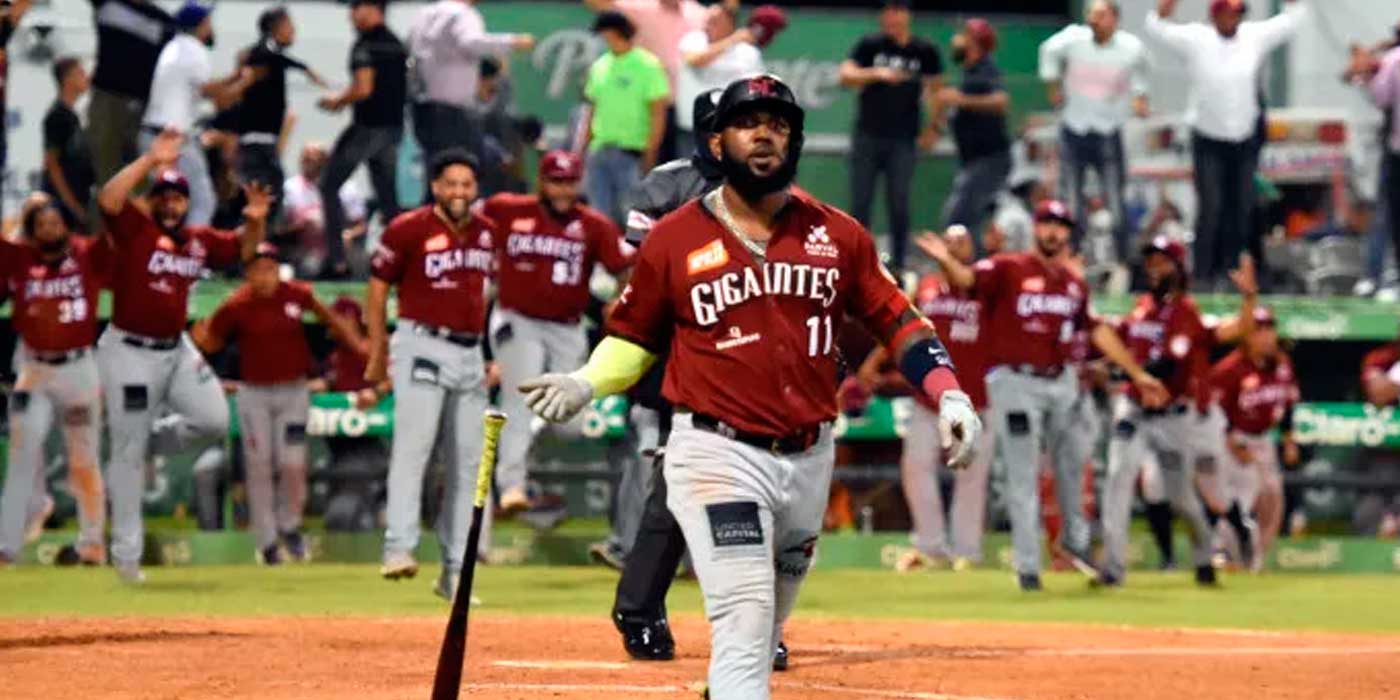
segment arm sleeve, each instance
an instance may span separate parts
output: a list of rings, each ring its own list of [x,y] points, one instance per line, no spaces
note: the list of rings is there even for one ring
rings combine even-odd
[[[43,150],[48,151],[53,150],[61,153],[71,135],[70,131],[57,110],[51,110],[45,117],[43,121]]]
[[[631,206],[626,216],[626,240],[635,246],[640,246],[655,224],[667,211],[662,203],[658,202],[658,190],[662,185],[663,174],[648,174],[633,190],[629,198]]]
[[[993,302],[1001,295],[1008,266],[1006,261],[998,255],[975,262],[973,267],[974,279],[972,290],[974,295],[985,303]]]
[[[652,102],[666,98],[670,95],[670,87],[665,69],[658,59],[652,59],[647,90],[647,101]]]
[[[600,216],[593,223],[592,230],[597,258],[610,273],[617,275],[633,265],[636,255],[636,248],[626,241],[618,228],[610,221]]]
[[[1053,82],[1061,79],[1063,72],[1064,51],[1069,40],[1070,34],[1076,25],[1070,25],[1050,37],[1040,44],[1038,56],[1038,70],[1040,80],[1044,82]]]
[[[125,242],[149,223],[149,217],[138,208],[129,198],[124,204],[122,209],[117,215],[111,215],[103,212],[103,218],[112,237],[117,243]]]
[[[485,24],[478,12],[470,8],[453,16],[453,35],[459,47],[472,55],[480,56],[509,51],[516,35],[512,34],[493,34],[485,32]]]
[[[597,97],[597,93],[601,79],[601,72],[599,67],[599,63],[596,61],[589,67],[584,88],[584,98],[590,102],[596,102]]]
[[[1162,19],[1154,9],[1148,13],[1144,27],[1144,33],[1176,51],[1183,53],[1189,53],[1192,49],[1194,42],[1192,27]]]
[[[207,329],[208,333],[218,340],[226,342],[236,331],[241,303],[242,295],[235,293],[219,306],[211,317]]]
[[[921,63],[921,73],[926,77],[934,77],[942,75],[944,71],[941,53],[936,46],[928,45],[925,49],[925,54]]]
[[[362,40],[356,43],[352,48],[350,62],[350,66],[352,70],[363,68],[374,68],[373,53],[369,46],[369,42]]]
[[[862,68],[868,68],[873,66],[874,57],[875,51],[873,42],[866,38],[859,40],[852,49],[848,57],[852,61]]]
[[[661,354],[669,343],[674,314],[670,299],[669,258],[665,241],[650,237],[642,246],[630,280],[620,295],[615,309],[605,325],[607,333],[631,342],[654,354]]]
[[[656,361],[657,356],[640,346],[616,336],[609,336],[604,338],[594,350],[585,366],[579,369],[575,374],[589,383],[593,388],[595,398],[622,392],[640,381]]]
[[[1151,68],[1151,57],[1144,43],[1137,40],[1136,53],[1130,72],[1130,91],[1134,96],[1147,95],[1149,88],[1149,80]]]
[[[1257,24],[1257,30],[1265,53],[1270,52],[1291,38],[1306,16],[1308,11],[1306,2],[1295,2],[1284,7],[1282,11],[1272,17]]]
[[[1387,108],[1395,104],[1397,93],[1397,85],[1400,81],[1400,49],[1393,49],[1385,55],[1377,75],[1373,77],[1368,87],[1373,101],[1380,107]]]
[[[204,227],[196,229],[191,233],[208,249],[208,261],[212,266],[222,268],[230,268],[241,262],[241,247],[240,234],[237,232]]]
[[[281,63],[286,68],[296,69],[305,72],[309,70],[308,65],[297,59],[286,54],[278,54]]]
[[[406,241],[406,233],[402,225],[392,225],[384,232],[371,258],[371,275],[390,284],[396,284],[402,280],[406,268],[409,251]]]
[[[704,50],[709,44],[708,39],[705,33],[701,31],[693,31],[684,35],[680,40],[678,44],[678,49],[683,58],[686,53],[700,51]]]
[[[872,236],[861,228],[853,224],[855,244],[852,259],[852,270],[854,282],[848,304],[848,312],[862,323],[872,335],[884,345],[889,345],[904,321],[917,317],[917,313],[879,260]]]

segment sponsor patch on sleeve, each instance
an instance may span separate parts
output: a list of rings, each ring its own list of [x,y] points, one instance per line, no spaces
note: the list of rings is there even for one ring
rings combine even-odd
[[[687,256],[687,271],[689,275],[694,275],[722,267],[729,262],[729,257],[726,249],[721,239],[716,238],[706,245],[691,251]]]

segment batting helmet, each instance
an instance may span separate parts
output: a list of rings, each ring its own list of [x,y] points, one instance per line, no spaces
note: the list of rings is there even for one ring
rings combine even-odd
[[[1143,256],[1153,253],[1159,253],[1165,255],[1175,263],[1183,276],[1188,274],[1188,252],[1186,246],[1180,241],[1159,234],[1141,247]]]
[[[765,47],[773,41],[788,25],[786,14],[781,8],[774,5],[763,5],[754,9],[749,17],[748,26],[758,47]]]
[[[583,163],[581,158],[576,154],[567,150],[558,149],[547,152],[541,159],[538,173],[543,179],[562,181],[577,181],[582,179],[583,173]]]
[[[1036,205],[1033,219],[1037,222],[1059,222],[1073,229],[1076,225],[1076,221],[1071,211],[1063,202],[1053,199],[1046,199]]]
[[[740,115],[753,111],[766,110],[783,117],[789,122],[793,138],[800,139],[804,128],[805,114],[791,89],[777,76],[770,74],[761,74],[733,81],[723,92],[715,111],[714,124],[715,131],[721,131]]]
[[[188,197],[190,193],[190,186],[186,177],[176,169],[167,169],[156,176],[155,181],[149,191],[151,195],[156,195],[168,190],[173,190]]]

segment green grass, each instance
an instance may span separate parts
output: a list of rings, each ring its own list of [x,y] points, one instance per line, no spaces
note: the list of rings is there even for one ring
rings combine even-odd
[[[1280,575],[1227,577],[1224,590],[1202,591],[1191,583],[1189,574],[1135,574],[1125,589],[1108,592],[1088,591],[1078,575],[1053,575],[1046,578],[1047,593],[1030,597],[1020,593],[1007,573],[994,571],[900,575],[886,572],[845,570],[815,572],[802,593],[800,616],[1027,622],[1048,622],[1269,629],[1298,629],[1400,633],[1400,606],[1395,606],[1396,577],[1380,575]],[[429,592],[436,570],[428,567],[413,582],[382,582],[369,565],[314,565],[268,569],[243,566],[150,569],[150,582],[136,589],[118,584],[112,570],[63,570],[30,566],[0,572],[0,616],[254,616],[293,615],[442,616],[446,606]],[[589,568],[494,567],[478,570],[477,593],[487,602],[481,614],[606,616],[617,577],[611,571]],[[669,601],[672,612],[697,614],[702,608],[695,582],[678,582]]]

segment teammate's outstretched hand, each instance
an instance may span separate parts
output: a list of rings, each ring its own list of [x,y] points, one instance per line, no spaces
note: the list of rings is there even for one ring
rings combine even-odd
[[[1245,296],[1252,296],[1257,294],[1259,290],[1257,280],[1256,267],[1253,257],[1247,252],[1240,255],[1238,268],[1229,272],[1229,277],[1238,291]]]
[[[266,219],[269,214],[274,195],[270,187],[258,182],[252,182],[241,185],[247,201],[242,212],[245,219],[262,221]]]
[[[577,415],[593,399],[593,388],[588,382],[567,374],[550,373],[524,381],[519,386],[519,390],[526,395],[525,402],[532,412],[545,420],[556,423],[565,422]]]
[[[969,464],[973,456],[974,446],[982,429],[981,423],[970,399],[964,392],[955,390],[944,391],[940,399],[938,413],[941,445],[949,467],[955,469],[961,469]]]

